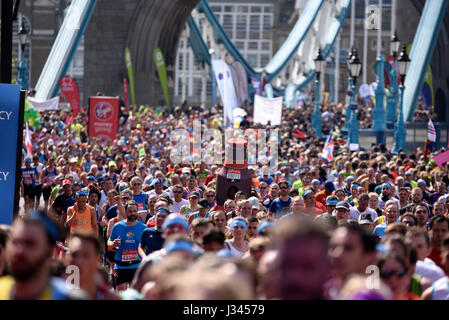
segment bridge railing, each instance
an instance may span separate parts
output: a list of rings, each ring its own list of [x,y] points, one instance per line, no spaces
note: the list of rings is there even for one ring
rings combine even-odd
[[[406,142],[408,151],[413,152],[418,147],[423,147],[427,136],[427,122],[417,123],[408,122],[406,125]],[[434,122],[434,124],[437,136],[435,144],[435,148],[438,149],[445,146],[448,146],[449,136],[448,138],[449,130],[449,123],[444,123]],[[361,147],[366,149],[370,148],[373,143],[376,144],[376,133],[370,129],[359,129],[359,139]],[[386,142],[387,147],[392,147],[394,143],[394,130],[390,129],[385,130]]]

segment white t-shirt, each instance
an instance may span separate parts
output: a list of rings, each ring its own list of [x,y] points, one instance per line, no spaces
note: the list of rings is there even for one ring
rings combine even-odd
[[[360,215],[362,214],[366,215],[370,214],[373,222],[378,216],[375,210],[372,209],[368,207],[362,212],[359,211],[357,206],[353,206],[355,207],[350,207],[350,210],[349,219],[356,220],[358,220]]]
[[[179,213],[182,206],[187,205],[189,205],[189,201],[183,199],[182,198],[180,202],[177,202],[173,199],[174,204],[169,207],[170,212],[177,213]]]
[[[42,163],[39,162],[37,166],[32,165],[34,166],[32,167],[35,167],[38,173],[38,178],[36,179],[36,183],[34,184],[39,185],[41,184],[40,176],[42,171],[44,167]]]
[[[385,206],[386,202],[382,200],[382,198],[380,195],[378,202],[378,208],[383,210]],[[391,200],[397,203],[399,209],[400,207],[400,203],[398,199],[393,197],[391,197],[386,201],[390,201]]]
[[[434,282],[444,277],[445,277],[445,272],[437,265],[436,265],[434,261],[428,258],[426,258],[422,261],[418,260],[415,267],[415,274],[419,274],[421,276],[429,279],[433,282]]]

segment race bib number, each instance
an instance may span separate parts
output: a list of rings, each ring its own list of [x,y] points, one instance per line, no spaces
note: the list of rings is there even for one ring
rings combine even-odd
[[[241,178],[240,170],[230,169],[227,172],[227,179],[232,180],[240,180]]]
[[[127,261],[131,261],[138,260],[138,251],[134,249],[129,249],[127,250],[122,250],[122,260],[123,262]]]

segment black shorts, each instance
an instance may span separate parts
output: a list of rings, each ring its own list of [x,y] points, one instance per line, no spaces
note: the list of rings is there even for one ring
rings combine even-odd
[[[42,193],[44,200],[44,201],[48,201],[51,195],[51,192],[53,188],[53,186],[49,186],[47,187],[43,187],[42,189]]]
[[[133,268],[131,269],[117,269],[115,270],[117,275],[116,282],[116,284],[117,286],[124,283],[131,283],[133,279],[135,273],[137,269],[138,268]]]
[[[34,191],[35,198],[36,196],[38,200],[39,199],[40,199],[42,192],[42,184],[38,185],[36,185]]]
[[[35,190],[34,186],[30,185],[25,185],[23,186],[24,190],[24,196],[31,197],[29,198],[34,198],[34,188]]]

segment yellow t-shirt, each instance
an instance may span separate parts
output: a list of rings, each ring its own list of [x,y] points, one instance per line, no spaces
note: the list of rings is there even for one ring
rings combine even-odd
[[[10,276],[5,276],[0,278],[0,300],[10,300],[12,288],[14,284],[14,279]],[[48,286],[42,294],[38,299],[39,300],[51,300],[51,286]]]

